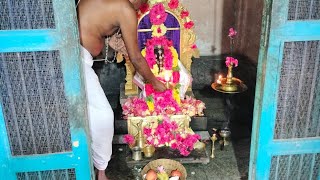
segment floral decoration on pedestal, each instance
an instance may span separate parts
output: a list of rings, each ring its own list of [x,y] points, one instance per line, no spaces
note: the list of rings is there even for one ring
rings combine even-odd
[[[136,96],[128,98],[122,105],[124,119],[129,119],[128,125],[128,129],[134,118],[141,118],[143,122],[141,126],[145,140],[146,145],[151,145],[155,147],[167,146],[175,150],[179,151],[181,155],[188,156],[193,149],[195,143],[199,141],[200,136],[194,133],[189,126],[190,116],[204,116],[203,111],[206,105],[201,101],[189,96],[181,97],[179,92],[181,85],[179,84],[180,80],[179,56],[177,51],[174,47],[172,41],[165,36],[168,30],[165,23],[169,12],[179,19],[181,34],[185,35],[185,39],[182,39],[180,56],[185,59],[190,59],[191,64],[191,56],[198,56],[198,50],[195,42],[195,37],[193,33],[194,23],[189,16],[189,12],[181,6],[179,0],[149,0],[148,3],[142,5],[137,13],[139,18],[148,13],[150,18],[152,35],[146,42],[145,47],[141,52],[142,55],[146,60],[149,67],[157,79],[171,86],[164,92],[156,92],[153,88],[151,84],[145,84],[144,87],[145,98],[140,98]],[[136,142],[136,132],[134,133],[130,133],[124,136],[124,140],[130,146],[134,146]],[[174,116],[181,116],[186,115],[185,121],[188,121],[188,125],[182,127],[179,122],[174,120]],[[154,121],[148,121],[142,117],[150,117],[152,116],[158,116],[162,118],[155,118]],[[190,67],[186,68],[190,71]]]
[[[146,143],[150,145],[152,145],[156,147],[169,146],[171,149],[178,150],[182,156],[188,156],[193,149],[194,148],[194,144],[200,139],[200,135],[194,133],[190,128],[186,129],[180,129],[178,125],[175,121],[171,121],[169,117],[166,116],[163,121],[159,123],[156,127],[152,127],[152,124],[148,127],[144,127],[143,131],[146,139]]]

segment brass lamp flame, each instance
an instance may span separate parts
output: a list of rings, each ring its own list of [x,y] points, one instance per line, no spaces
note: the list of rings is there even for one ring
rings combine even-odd
[[[247,90],[247,87],[240,79],[233,77],[233,73],[232,72],[233,66],[232,65],[228,66],[228,71],[226,79],[221,76],[219,76],[219,78],[217,81],[210,86],[215,90],[224,93],[239,93],[244,91]]]

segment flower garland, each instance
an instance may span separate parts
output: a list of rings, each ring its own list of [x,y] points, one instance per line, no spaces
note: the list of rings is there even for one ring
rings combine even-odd
[[[168,106],[173,107],[171,111],[178,112],[180,111],[178,104],[180,104],[179,88],[180,86],[179,84],[180,76],[178,64],[178,53],[172,45],[172,41],[168,40],[164,35],[159,37],[154,37],[148,40],[147,39],[146,48],[143,49],[141,53],[145,58],[149,67],[155,76],[160,80],[164,82],[171,82],[174,86],[173,90],[166,90],[171,92],[170,96],[163,95],[166,93],[156,93],[153,89],[151,85],[145,84],[145,90],[147,98],[146,97],[148,107],[151,112],[155,109],[160,108],[165,108]],[[163,62],[163,69],[161,72],[159,66],[157,63],[156,58],[154,52],[154,47],[162,47],[164,55]],[[164,99],[163,103],[159,103],[163,100]],[[160,106],[158,107],[157,104]]]
[[[165,21],[167,17],[167,12],[166,14],[165,9],[162,3],[158,3],[151,8],[149,16],[150,16],[150,20],[153,25],[159,25],[165,22]]]
[[[137,17],[139,18],[144,14],[150,10],[150,20],[153,25],[158,25],[162,24],[165,20],[167,16],[167,14],[165,11],[164,2],[166,2],[169,0],[149,0],[149,3],[145,3],[141,5],[138,12],[137,13]],[[181,15],[180,16],[184,23],[183,25],[185,29],[190,29],[194,27],[194,22],[190,20],[189,15],[189,11],[188,11],[183,8],[178,8],[179,6],[179,0],[171,0],[166,4],[172,11],[173,9],[177,16]],[[150,9],[149,4],[150,4],[151,5],[151,9]]]
[[[130,97],[126,99],[126,100],[122,106],[123,113],[124,117],[122,118],[126,119],[129,117],[134,117],[139,116],[144,117],[150,115],[152,115],[151,114],[145,100],[137,97]]]
[[[152,31],[152,37],[160,37],[164,35],[167,31],[167,29],[165,25],[163,24],[159,24],[161,25],[152,25],[151,29]]]
[[[127,99],[122,106],[123,112],[123,118],[126,119],[129,117],[141,117],[150,116],[166,115],[168,116],[181,114],[191,116],[203,116],[203,110],[206,109],[205,104],[200,100],[198,100],[190,96],[186,96],[186,98],[181,100],[180,104],[178,104],[172,98],[166,99],[161,96],[156,97],[163,100],[156,101],[159,103],[154,103],[153,98],[150,98],[153,100],[145,100],[141,98],[135,97],[131,97]],[[145,89],[149,92],[153,92],[152,86],[148,85]],[[172,97],[172,92],[166,91],[163,95],[166,96]],[[171,102],[164,102],[165,100]]]

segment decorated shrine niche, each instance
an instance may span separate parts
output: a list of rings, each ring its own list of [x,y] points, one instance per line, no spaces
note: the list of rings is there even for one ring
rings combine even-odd
[[[138,146],[142,149],[149,146],[159,147],[166,146],[179,151],[182,156],[188,156],[195,147],[203,147],[202,143],[199,141],[201,137],[193,132],[189,125],[192,116],[203,116],[203,109],[205,109],[205,104],[201,101],[186,95],[187,91],[191,91],[191,85],[192,79],[190,71],[191,67],[191,57],[198,57],[198,52],[195,42],[195,36],[192,29],[194,25],[193,21],[189,18],[189,12],[177,1],[172,0],[154,1],[150,0],[139,9],[138,16],[138,46],[150,69],[157,79],[165,84],[168,88],[163,92],[158,92],[135,71],[129,59],[126,60],[127,72],[125,92],[128,97],[122,105],[124,118],[128,120],[128,134],[125,141],[131,146]],[[139,94],[137,86],[142,93]],[[187,146],[185,142],[189,142]]]
[[[199,57],[197,46],[195,45],[195,41],[196,37],[193,30],[194,24],[190,18],[189,13],[180,3],[176,3],[172,4],[171,0],[164,0],[159,3],[156,3],[160,1],[148,1],[148,3],[141,6],[138,12],[138,44],[142,54],[144,50],[147,46],[148,40],[155,38],[164,38],[172,43],[170,49],[174,49],[177,53],[177,58],[181,63],[181,64],[186,71],[186,73],[191,74],[190,70],[191,70],[192,57]],[[129,59],[127,59],[125,64],[127,69],[126,78],[125,91],[125,95],[130,96],[138,95],[139,91],[136,80],[134,80],[135,70]],[[160,47],[156,46],[153,53],[155,54],[157,61],[162,67],[165,64],[162,64],[166,54],[166,50],[164,46]],[[187,88],[188,91],[191,91],[191,83]],[[164,14],[158,14],[163,10]],[[163,53],[159,56],[158,54],[159,52]],[[163,5],[161,8],[159,4]],[[161,60],[158,58],[164,58]]]

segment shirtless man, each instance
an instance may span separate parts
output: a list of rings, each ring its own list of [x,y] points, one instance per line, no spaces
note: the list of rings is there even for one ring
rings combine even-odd
[[[91,133],[92,143],[91,143],[93,162],[98,171],[98,180],[106,180],[105,170],[111,157],[112,149],[113,127],[114,116],[110,105],[102,89],[98,79],[91,67],[93,63],[92,58],[98,55],[104,47],[105,36],[112,35],[120,28],[122,33],[122,35],[129,57],[137,72],[143,76],[145,80],[152,84],[156,91],[164,91],[166,88],[164,84],[157,80],[149,68],[138,47],[137,36],[137,22],[136,11],[145,0],[81,0],[77,6],[81,46],[82,44],[81,55],[84,62],[85,79],[88,105],[89,122]]]

